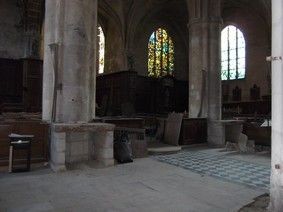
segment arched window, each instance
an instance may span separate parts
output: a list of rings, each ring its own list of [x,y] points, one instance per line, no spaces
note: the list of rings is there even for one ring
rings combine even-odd
[[[100,74],[104,73],[105,57],[105,38],[103,30],[101,26],[99,24],[98,28],[97,41],[98,47],[97,62],[98,66],[97,64],[98,73]]]
[[[222,30],[221,39],[221,53],[222,51],[221,60],[221,74],[222,80],[230,80],[243,79],[245,78],[246,66],[246,46],[244,37],[242,32],[237,28],[235,26],[229,25]]]
[[[168,34],[166,30],[160,28],[151,34],[148,45],[148,75],[151,77],[157,77],[169,75],[173,75],[174,67],[174,47],[173,42],[171,38]]]

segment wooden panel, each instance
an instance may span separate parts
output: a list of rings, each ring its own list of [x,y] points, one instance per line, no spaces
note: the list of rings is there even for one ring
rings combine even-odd
[[[113,118],[111,119],[104,119],[103,122],[108,123],[114,124],[117,126],[115,127],[119,127],[136,128],[144,128],[145,122],[145,120],[141,118],[125,118],[117,119]]]
[[[172,85],[169,86],[165,83],[166,79],[159,79],[142,76],[138,76],[136,71],[125,71],[97,76],[97,102],[102,112],[97,114],[103,116],[108,115],[123,115],[124,103],[129,103],[134,109],[135,113],[146,114],[166,114],[173,111],[178,112],[184,112],[188,106],[188,83],[185,81],[179,81],[172,78]]]
[[[8,160],[9,150],[9,142],[8,135],[12,133],[13,131],[13,126],[11,125],[5,124],[1,124],[0,127],[0,160]]]
[[[0,59],[0,110],[4,112],[41,112],[42,96],[42,60],[26,59],[20,60],[4,59]]]
[[[30,121],[23,124],[22,123],[18,123],[17,129],[18,129],[19,134],[30,134],[35,136],[35,137],[32,143],[32,157],[35,158],[47,158],[47,147],[48,129],[48,125],[46,124],[34,122]]]
[[[20,62],[18,60],[6,59],[0,59],[0,104],[6,104],[10,103],[12,104],[21,103],[22,101],[22,88],[23,86],[22,81],[23,73],[22,71]]]
[[[184,118],[183,121],[182,126],[180,139],[179,144],[181,145],[185,145],[201,143],[207,142],[207,120],[205,119],[192,119]]]
[[[139,113],[157,113],[157,109],[156,106],[157,102],[158,86],[158,81],[155,79],[150,78],[141,76],[138,76],[137,81],[136,99],[135,104],[136,111]]]
[[[28,59],[24,59],[23,61],[22,59],[23,73],[23,100],[24,108],[25,112],[41,112],[42,104],[42,82],[43,74],[42,61],[40,60]]]
[[[256,145],[271,146],[271,127],[262,127],[256,126],[250,123],[245,123],[244,126],[243,133],[247,135],[249,140],[254,140]]]
[[[109,115],[122,115],[122,104],[129,103],[133,104],[135,100],[136,81],[136,77],[137,73],[132,71],[124,71],[122,72],[118,72],[110,74],[101,75],[97,77],[97,81],[96,94],[97,104],[101,107],[102,114],[98,114],[102,116]]]
[[[31,134],[35,136],[32,145],[32,161],[37,162],[44,161],[48,161],[48,132],[49,126],[46,124],[39,121],[11,121],[7,122],[3,122],[0,126],[0,165],[7,165],[8,163],[9,145],[9,141],[8,136],[10,133],[25,134]],[[15,155],[16,159],[21,159],[25,158],[25,152],[17,152]]]
[[[223,117],[231,117],[243,114],[246,115],[250,114],[265,115],[270,115],[271,113],[271,101],[251,101],[247,102],[228,102],[223,104]]]
[[[189,88],[188,87],[188,83],[185,81],[180,81],[176,80],[175,83],[174,92],[175,110],[173,111],[177,112],[181,112],[188,111],[188,92]]]

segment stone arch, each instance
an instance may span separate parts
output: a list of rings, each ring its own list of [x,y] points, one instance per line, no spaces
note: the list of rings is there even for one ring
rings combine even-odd
[[[270,74],[271,69],[270,64],[265,61],[265,56],[270,55],[271,33],[269,23],[271,18],[266,11],[269,5],[263,5],[263,2],[261,1],[256,2],[244,0],[237,1],[231,0],[222,1],[222,10],[223,26],[230,24],[232,24],[241,30],[244,35],[246,43],[246,76],[245,80],[226,82],[232,87],[239,86],[242,90],[242,100],[245,101],[249,100],[250,96],[250,88],[255,84],[261,84],[261,95],[269,95],[270,91],[270,84],[268,79]]]
[[[163,28],[167,29],[173,41],[175,46],[176,66],[176,78],[184,80],[187,80],[188,64],[188,37],[187,22],[188,18],[186,3],[185,1],[181,1],[177,4],[172,4],[169,2],[165,3],[157,2],[153,3],[147,0],[147,6],[145,11],[139,11],[137,16],[133,22],[133,19],[131,23],[127,33],[128,37],[128,50],[133,53],[136,61],[135,67],[139,74],[143,75],[147,75],[147,70],[148,40],[153,31],[158,28]],[[138,5],[133,5],[132,10],[136,9]],[[174,16],[173,14],[179,14]],[[135,14],[134,10],[132,13]]]
[[[125,49],[124,50],[125,43],[122,20],[113,6],[107,3],[107,2],[103,0],[98,2],[98,22],[102,27],[104,31],[105,37],[105,62],[104,73],[109,73],[118,71],[125,70],[126,66]]]

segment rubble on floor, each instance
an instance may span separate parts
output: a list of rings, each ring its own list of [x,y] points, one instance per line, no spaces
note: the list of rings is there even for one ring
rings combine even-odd
[[[270,198],[269,194],[264,194],[254,199],[254,202],[251,203],[245,206],[238,211],[240,212],[266,212],[268,211],[268,207],[270,199]]]

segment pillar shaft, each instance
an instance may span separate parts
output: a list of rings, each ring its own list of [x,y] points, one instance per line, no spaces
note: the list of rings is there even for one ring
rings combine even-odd
[[[282,110],[283,106],[283,65],[282,60],[276,60],[272,62],[272,154],[271,177],[271,194],[270,211],[283,211],[283,150],[283,114]],[[280,0],[273,0],[272,3],[272,56],[283,56],[283,2]]]
[[[206,56],[208,55],[206,41],[207,43],[207,31],[205,25],[200,18],[199,20],[195,20],[189,24],[190,41],[189,54],[189,113],[190,118],[207,117],[207,68],[208,70],[207,64],[207,60]]]
[[[187,0],[190,13],[190,19],[189,26],[190,38],[189,61],[190,65],[189,72],[189,116],[192,118],[208,118],[208,143],[217,146],[223,146],[225,143],[225,135],[223,126],[221,122],[221,55],[221,25],[222,23],[220,9],[220,0],[202,0],[198,1],[192,0]]]
[[[190,63],[189,72],[189,114],[191,118],[195,118],[199,117],[217,120],[221,119],[221,67],[220,60],[221,54],[220,50],[221,38],[221,28],[220,5],[220,1],[212,1],[208,0],[198,1],[192,1],[188,0],[188,5],[191,13],[189,25],[190,39],[189,59]]]
[[[75,122],[87,122],[94,118],[95,108],[95,80],[96,74],[95,67],[95,52],[97,17],[97,0],[46,0],[45,41],[44,69],[43,90],[43,119],[50,121],[52,116],[52,111],[55,112],[55,121],[64,123]],[[54,107],[54,99],[56,102]]]
[[[208,118],[212,120],[221,120],[221,111],[222,105],[221,101],[222,97],[221,92],[221,24],[220,17],[219,19],[213,20],[209,23],[208,42],[208,59],[209,57],[208,64]]]

